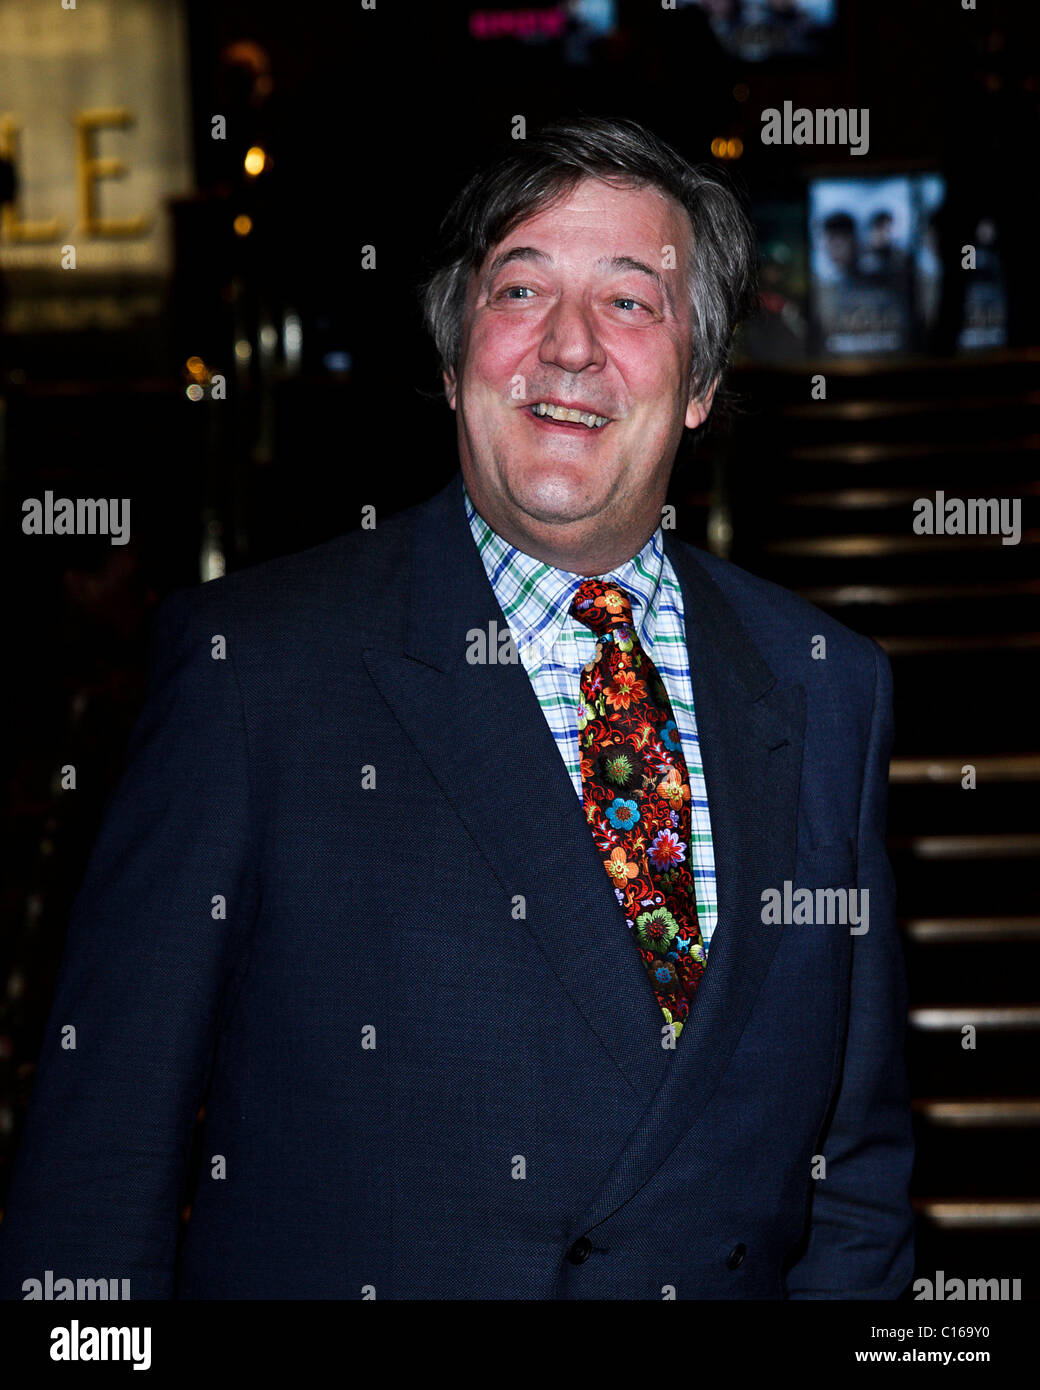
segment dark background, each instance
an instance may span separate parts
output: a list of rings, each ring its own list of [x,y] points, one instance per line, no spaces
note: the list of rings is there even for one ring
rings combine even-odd
[[[681,535],[799,591],[884,645],[895,665],[897,732],[889,829],[913,999],[908,1041],[918,1135],[919,1272],[1023,1279],[1023,1297],[1040,1297],[1036,1233],[1040,1223],[1040,990],[1038,670],[1038,346],[1035,193],[1040,87],[1037,11],[1003,0],[965,12],[956,0],[844,0],[840,26],[822,57],[746,64],[725,54],[698,9],[664,10],[653,0],[620,4],[618,30],[591,50],[588,66],[567,65],[561,45],[471,40],[467,13],[504,4],[313,5],[188,0],[195,192],[169,204],[176,263],[160,315],[122,332],[0,335],[0,450],[9,709],[4,740],[8,862],[0,937],[0,1203],[24,1112],[69,910],[143,694],[152,613],[170,589],[324,540],[357,525],[367,503],[382,517],[434,493],[456,468],[453,426],[416,296],[439,220],[453,194],[485,156],[509,144],[511,122],[584,112],[639,118],[691,159],[710,160],[713,139],[742,140],[741,158],[722,161],[748,200],[799,197],[812,171],[940,170],[948,179],[945,249],[960,247],[984,211],[998,223],[1009,310],[1007,347],[959,354],[945,329],[914,357],[736,362],[729,405],[681,449],[671,490]],[[761,110],[788,100],[807,107],[870,107],[870,154],[761,144]],[[132,541],[21,535],[21,500],[50,488],[63,497],[131,497]],[[935,493],[1022,499],[1023,541],[913,535],[912,501]],[[247,180],[241,160],[253,144],[269,156],[264,174]],[[943,325],[956,321],[958,279],[948,275]],[[300,356],[286,352],[286,316],[299,322]],[[209,138],[213,113],[228,115],[228,140]],[[809,398],[813,372],[827,375],[827,401]],[[60,791],[59,768],[77,766],[76,792]],[[226,377],[227,399],[208,398],[213,374]],[[361,246],[376,247],[377,269],[361,270]],[[975,1051],[962,1047],[963,1024],[978,1027]],[[231,230],[240,213],[254,219],[247,238]],[[970,763],[977,789],[960,785]]]

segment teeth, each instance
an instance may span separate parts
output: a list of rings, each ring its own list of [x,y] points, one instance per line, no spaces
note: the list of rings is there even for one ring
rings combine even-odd
[[[533,405],[534,413],[539,416],[548,416],[556,420],[574,423],[583,423],[589,428],[600,428],[608,422],[609,417],[604,417],[589,413],[557,406],[543,402]]]

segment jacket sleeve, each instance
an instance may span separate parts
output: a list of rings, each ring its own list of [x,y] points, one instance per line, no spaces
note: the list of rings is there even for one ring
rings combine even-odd
[[[907,1004],[904,958],[896,920],[893,876],[885,848],[888,772],[892,740],[891,668],[885,653],[874,643],[875,683],[871,729],[860,804],[858,843],[858,888],[869,893],[868,932],[853,937],[848,1024],[839,1093],[819,1148],[826,1160],[826,1177],[813,1181],[809,1238],[802,1254],[787,1273],[787,1292],[791,1299],[896,1299],[904,1291],[913,1274],[913,1214],[909,1194],[913,1147],[908,1087],[904,1057]]]
[[[21,1300],[26,1279],[128,1278],[131,1299],[173,1298],[180,1198],[195,1117],[207,1086],[222,1010],[255,909],[256,880],[249,847],[249,778],[244,715],[230,636],[219,623],[217,582],[170,596],[158,611],[147,700],[131,737],[126,770],[110,801],[72,912],[59,975],[0,1231],[0,1297]],[[228,642],[223,659],[217,637]]]

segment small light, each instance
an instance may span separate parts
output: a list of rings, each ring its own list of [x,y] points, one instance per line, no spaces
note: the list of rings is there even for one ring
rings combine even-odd
[[[253,177],[258,176],[264,169],[266,162],[265,150],[258,146],[253,146],[247,151],[244,161],[244,167],[247,174]]]
[[[260,346],[267,352],[271,352],[275,350],[278,344],[278,332],[272,324],[267,323],[260,328],[258,337],[259,337]]]
[[[197,356],[187,358],[186,367],[190,374],[197,378],[204,376],[206,371],[203,359]]]
[[[244,362],[248,362],[252,356],[252,349],[251,345],[247,339],[242,338],[235,341],[234,350],[236,358]]]
[[[222,542],[222,529],[219,521],[212,516],[207,519],[200,555],[200,580],[205,582],[222,577],[226,572],[226,559]]]
[[[711,152],[714,157],[725,157],[725,151],[726,141],[716,136],[711,143]]]
[[[295,370],[299,367],[302,354],[302,323],[300,317],[297,313],[290,311],[285,314],[283,322],[283,347],[286,365],[289,370]]]
[[[241,237],[249,236],[253,226],[252,220],[247,214],[239,214],[234,218],[233,227],[235,234]]]
[[[726,151],[727,157],[735,159],[740,158],[743,152],[743,141],[738,137],[730,139],[726,143]]]
[[[202,386],[196,383],[193,383],[186,388],[186,394],[189,400],[194,402],[203,399],[205,394]]]

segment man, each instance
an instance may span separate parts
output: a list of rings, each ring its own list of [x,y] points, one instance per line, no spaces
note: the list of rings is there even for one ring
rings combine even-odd
[[[4,1293],[41,1274],[129,1278],[131,1298],[677,1299],[897,1297],[911,1276],[910,1120],[902,1060],[905,995],[883,840],[891,683],[881,650],[779,589],[679,542],[660,519],[680,433],[706,419],[750,283],[751,233],[731,193],[634,124],[583,118],[548,130],[472,181],[451,211],[425,302],[457,419],[461,472],[432,500],[327,545],[175,595],[164,605],[151,695],[78,902],[0,1243]],[[785,888],[869,897],[869,925],[783,923],[767,907]],[[194,1191],[184,1190],[189,1139],[204,1102],[203,1160]],[[180,1202],[192,1203],[183,1249],[177,1243]]]
[[[835,211],[824,220],[822,228],[822,248],[825,258],[821,261],[818,273],[822,282],[829,284],[851,285],[859,281],[858,248],[856,223],[850,214],[843,211]]]
[[[896,280],[907,271],[907,257],[902,248],[896,244],[894,219],[891,212],[881,208],[869,220],[867,240],[862,259],[861,270],[865,278],[889,282]]]

